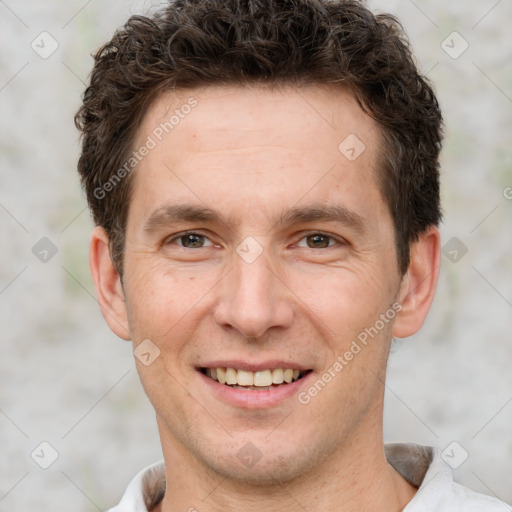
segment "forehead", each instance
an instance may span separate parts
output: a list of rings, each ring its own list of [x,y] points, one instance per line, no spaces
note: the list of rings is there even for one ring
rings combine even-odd
[[[380,133],[377,124],[362,111],[352,94],[342,88],[326,87],[284,87],[252,86],[248,87],[216,86],[199,89],[181,90],[163,94],[151,105],[139,129],[136,148],[151,144],[151,148],[137,166],[134,178],[134,191],[145,196],[148,202],[163,200],[165,193],[180,201],[189,200],[192,196],[210,206],[212,194],[224,199],[223,206],[236,205],[261,210],[293,204],[309,195],[315,203],[336,203],[335,193],[343,188],[346,202],[362,200],[362,192],[366,190],[366,199],[378,200],[376,165],[380,142]]]
[[[138,133],[139,139],[151,133],[160,143],[164,139],[178,138],[182,135],[192,136],[188,142],[192,144],[200,144],[203,151],[214,149],[219,142],[209,136],[211,131],[228,135],[232,143],[242,145],[253,140],[260,142],[271,141],[277,144],[294,138],[297,142],[302,139],[310,139],[312,130],[324,138],[328,131],[336,139],[343,135],[355,135],[371,146],[379,134],[377,124],[363,112],[353,94],[348,90],[339,86],[318,85],[305,87],[262,85],[251,84],[243,87],[231,86],[212,86],[164,93],[157,97],[145,115]]]

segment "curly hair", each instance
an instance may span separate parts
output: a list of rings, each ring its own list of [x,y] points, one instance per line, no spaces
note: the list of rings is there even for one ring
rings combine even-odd
[[[130,156],[138,128],[150,104],[164,91],[218,85],[267,84],[277,86],[332,85],[351,90],[363,110],[379,124],[383,142],[378,171],[379,186],[393,218],[399,272],[405,273],[409,265],[410,245],[430,226],[440,223],[439,156],[442,140],[442,115],[431,84],[418,71],[404,30],[397,19],[387,14],[374,14],[360,0],[170,0],[169,5],[150,16],[133,15],[96,54],[90,82],[83,96],[83,103],[75,117],[75,124],[82,133],[82,147],[78,168],[95,223],[105,229],[109,237],[112,260],[122,278],[125,230],[130,198],[132,173],[112,185],[112,180]]]

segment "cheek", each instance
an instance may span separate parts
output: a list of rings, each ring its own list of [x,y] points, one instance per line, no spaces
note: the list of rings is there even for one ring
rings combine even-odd
[[[380,269],[371,267],[361,268],[336,268],[320,269],[316,272],[301,272],[300,268],[290,276],[290,287],[305,306],[319,319],[323,321],[328,329],[337,334],[347,334],[364,328],[374,323],[377,318],[389,308],[394,298],[391,285]]]
[[[186,265],[182,264],[176,265],[155,255],[144,255],[130,259],[126,266],[126,295],[128,318],[132,335],[134,340],[149,338],[162,346],[172,343],[174,347],[188,336],[192,336],[200,321],[213,307],[217,286],[222,280],[227,270],[216,266],[203,266],[196,264]]]

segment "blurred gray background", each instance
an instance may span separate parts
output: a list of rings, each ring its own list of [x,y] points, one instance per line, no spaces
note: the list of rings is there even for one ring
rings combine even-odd
[[[72,121],[93,62],[90,56],[130,14],[147,10],[152,2],[81,0],[0,0],[0,386],[0,510],[73,510],[80,512],[103,510],[116,503],[136,471],[162,457],[153,414],[138,382],[130,344],[117,339],[108,329],[100,313],[88,268],[88,237],[92,226],[76,173],[79,137]],[[411,38],[421,69],[434,81],[446,120],[446,142],[441,163],[445,220],[442,227],[444,254],[437,299],[423,330],[415,337],[395,343],[389,365],[385,418],[385,439],[390,442],[408,441],[441,447],[455,469],[456,480],[475,490],[512,502],[512,129],[512,1],[473,0],[462,3],[429,0],[371,1],[371,7],[396,13]]]

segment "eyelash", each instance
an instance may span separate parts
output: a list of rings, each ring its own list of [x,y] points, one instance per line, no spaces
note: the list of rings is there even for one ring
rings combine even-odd
[[[214,245],[207,235],[205,235],[197,231],[186,231],[184,232],[178,233],[178,234],[168,238],[164,241],[164,245],[166,245],[171,244],[177,240],[178,240],[190,235],[195,235],[203,237],[207,240],[211,242],[212,247]],[[182,245],[176,244],[185,249],[187,249],[188,248]],[[211,246],[207,246],[207,247],[211,247]]]
[[[319,231],[310,231],[312,232],[303,233],[300,239],[295,243],[297,244],[311,236],[315,236],[315,235],[329,238],[329,242],[334,241],[335,243],[326,247],[320,248],[321,249],[327,249],[335,246],[336,245],[345,245],[346,241],[337,238],[330,234]],[[195,235],[202,236],[212,244],[211,246],[205,246],[207,247],[211,247],[215,245],[208,236],[201,233],[197,231],[185,231],[166,239],[164,242],[164,245],[172,244],[177,240],[179,240],[189,235]],[[175,244],[185,249],[191,249],[179,244]],[[317,250],[317,249],[310,247],[302,247],[310,249]],[[205,248],[204,246],[199,248]]]
[[[342,245],[346,243],[342,240],[330,234],[319,231],[314,231],[303,234],[297,243],[297,244],[303,240],[313,236],[320,236],[328,238],[330,241],[334,241],[335,243],[324,248],[319,248],[322,249],[328,249],[333,247],[337,245]],[[305,248],[315,250],[317,249],[310,247],[303,247]]]

